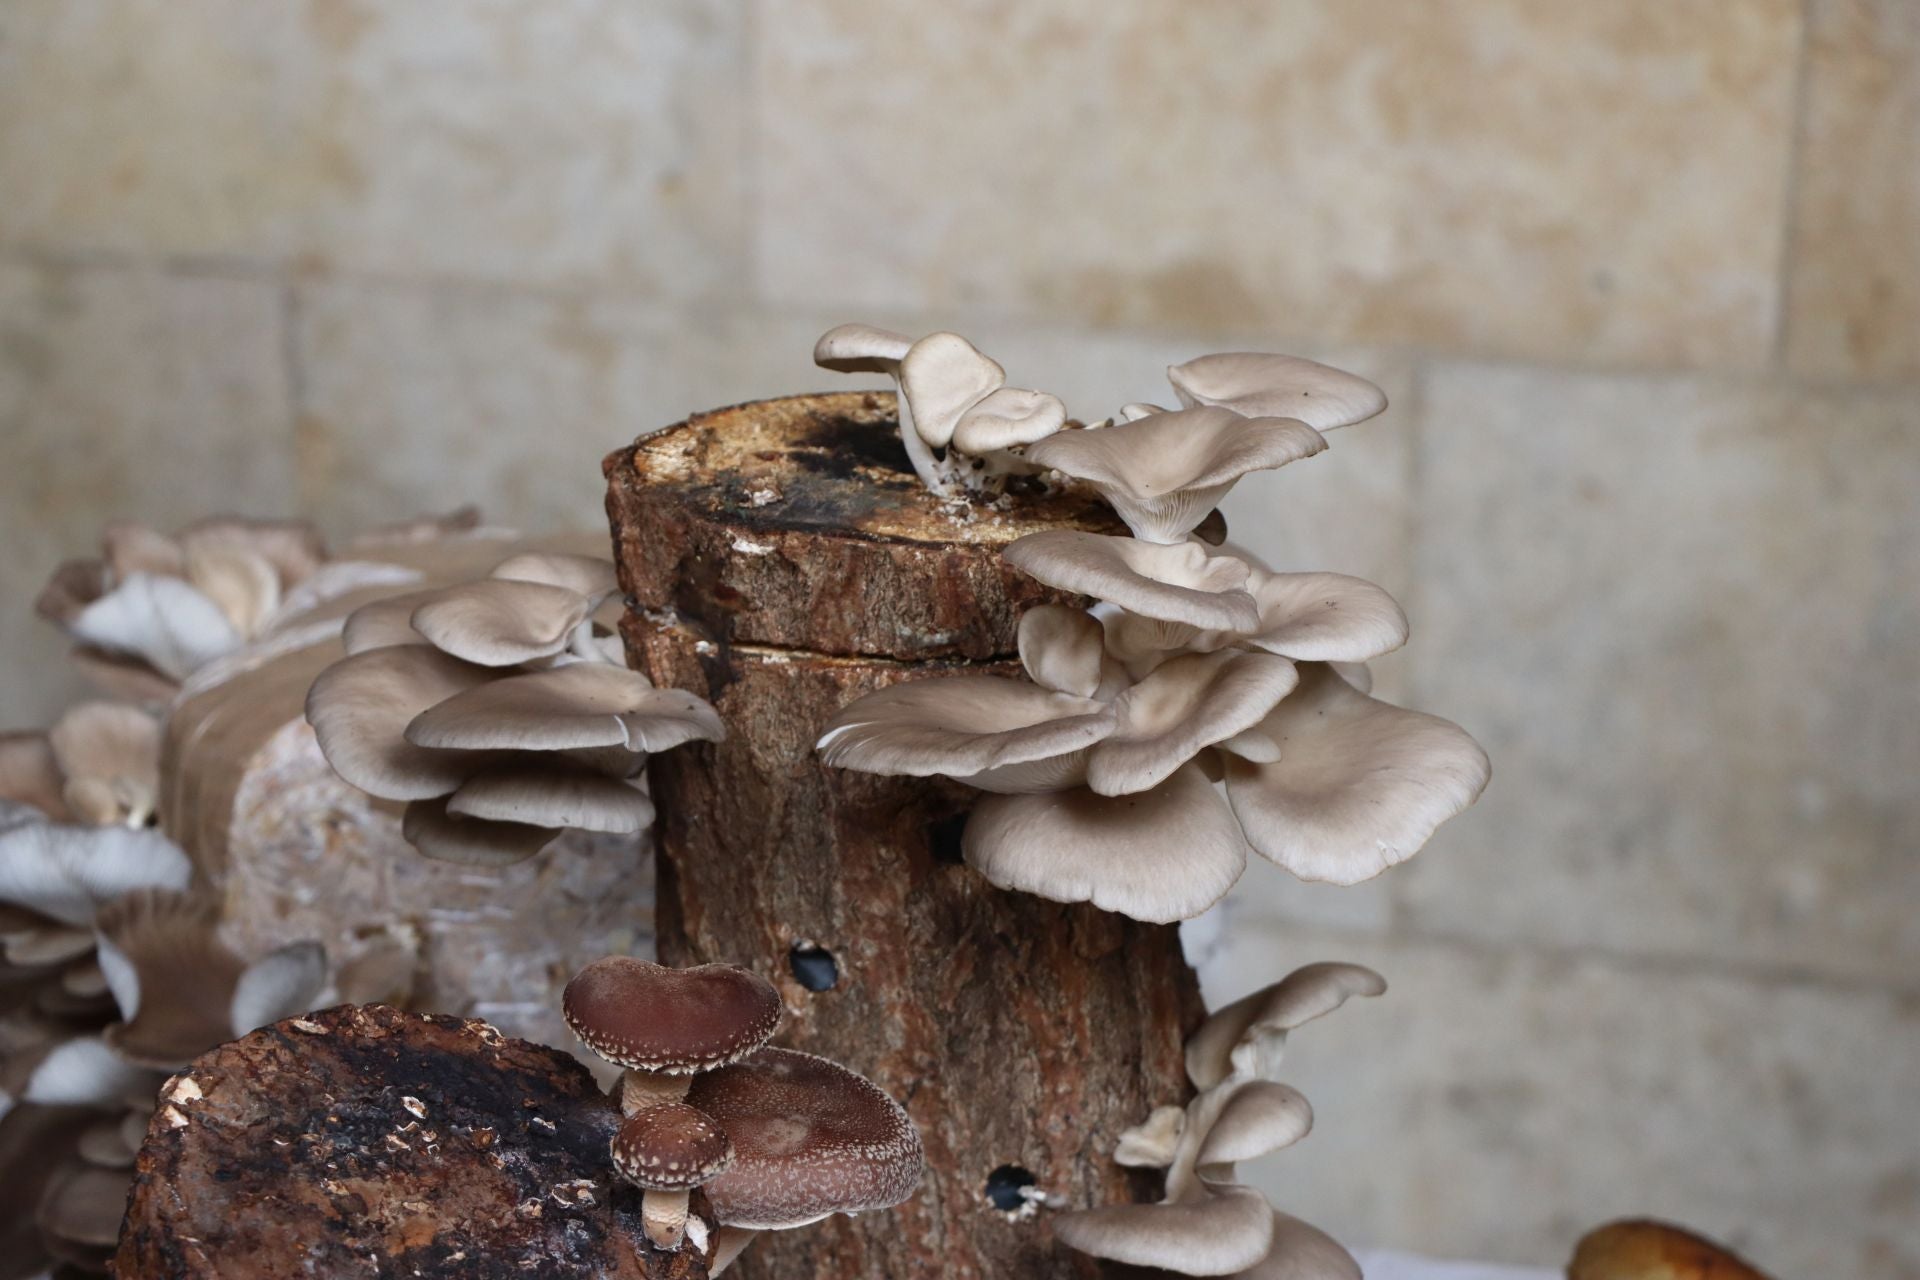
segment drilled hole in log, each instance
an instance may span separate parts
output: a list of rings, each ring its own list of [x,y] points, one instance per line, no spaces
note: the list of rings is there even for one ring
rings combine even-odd
[[[968,815],[962,813],[930,824],[927,829],[930,848],[935,861],[947,864],[958,865],[963,863],[962,838]]]
[[[1022,1194],[1023,1189],[1035,1186],[1037,1180],[1031,1172],[1019,1165],[1002,1165],[991,1172],[985,1183],[984,1194],[991,1205],[1002,1212],[1015,1213],[1028,1207],[1028,1198]]]
[[[837,984],[839,973],[837,961],[831,952],[809,941],[802,940],[794,943],[789,951],[789,965],[794,978],[809,991],[819,992],[830,990]]]

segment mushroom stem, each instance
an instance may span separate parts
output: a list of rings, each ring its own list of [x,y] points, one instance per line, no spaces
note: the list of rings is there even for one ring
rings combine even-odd
[[[1177,1203],[1188,1199],[1203,1189],[1197,1175],[1198,1156],[1206,1138],[1218,1120],[1221,1111],[1239,1083],[1248,1077],[1237,1072],[1213,1088],[1200,1092],[1188,1105],[1186,1119],[1165,1178],[1164,1203]]]
[[[621,1081],[620,1102],[622,1114],[630,1117],[640,1110],[664,1103],[681,1101],[685,1098],[692,1080],[692,1075],[678,1075],[634,1069],[624,1071]]]
[[[717,1277],[733,1263],[759,1233],[756,1229],[722,1226],[716,1233],[715,1253],[709,1266],[709,1276]]]
[[[942,496],[950,494],[953,488],[951,477],[939,461],[934,457],[930,446],[920,435],[914,424],[904,388],[897,390],[897,415],[901,439],[916,473],[930,491]]]
[[[676,1249],[684,1238],[688,1213],[689,1190],[663,1190],[649,1189],[642,1192],[642,1218],[645,1234],[652,1243],[666,1249]]]

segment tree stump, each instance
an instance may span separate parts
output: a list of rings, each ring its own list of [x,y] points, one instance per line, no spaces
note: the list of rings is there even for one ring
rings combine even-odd
[[[644,1244],[638,1190],[615,1180],[608,1152],[619,1110],[583,1067],[560,1051],[505,1037],[488,1024],[376,1006],[344,1006],[264,1028],[203,1056],[164,1086],[141,1152],[114,1268],[121,1280],[251,1280],[313,1274],[333,1278],[447,1276],[525,1280],[575,1280],[579,1276],[703,1280],[708,1256],[690,1240],[673,1253]]]
[[[950,507],[924,491],[897,440],[891,394],[792,397],[698,415],[608,457],[609,509],[628,612],[623,626],[632,663],[661,685],[693,689],[718,707],[729,738],[654,756],[650,777],[658,809],[657,941],[663,963],[726,961],[750,967],[779,984],[790,1015],[777,1042],[833,1058],[866,1075],[905,1105],[922,1131],[929,1167],[920,1193],[898,1209],[762,1236],[736,1266],[743,1279],[1088,1277],[1121,1273],[1055,1244],[1038,1200],[1077,1207],[1151,1197],[1158,1185],[1110,1162],[1117,1136],[1158,1106],[1187,1098],[1181,1046],[1204,1012],[1175,929],[995,889],[959,859],[959,827],[976,793],[948,782],[876,777],[822,767],[812,749],[822,725],[855,696],[892,683],[965,669],[1017,675],[1015,625],[1026,606],[1063,598],[1005,566],[998,552],[1014,538],[1046,527],[1122,531],[1107,509],[1080,497],[1021,496],[1001,510]]]

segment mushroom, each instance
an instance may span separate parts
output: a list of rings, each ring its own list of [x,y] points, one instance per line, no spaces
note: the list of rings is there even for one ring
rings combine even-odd
[[[1323,663],[1301,663],[1299,687],[1257,726],[1262,745],[1242,755],[1229,744],[1226,766],[1227,795],[1254,849],[1302,879],[1351,884],[1369,878],[1417,853],[1441,822],[1465,809],[1480,795],[1491,775],[1486,753],[1460,727],[1437,717],[1392,706],[1361,693]]]
[[[1063,432],[1031,444],[1025,455],[1030,462],[1087,483],[1120,515],[1137,538],[1153,543],[1178,544],[1203,522],[1238,479],[1252,471],[1275,468],[1316,454],[1328,447],[1323,435],[1304,423],[1290,418],[1248,418],[1225,408],[1207,407],[1151,415],[1096,431]]]
[[[1116,698],[1114,708],[1118,722],[1114,731],[1089,751],[1087,777],[1091,790],[1109,797],[1153,788],[1205,748],[1243,733],[1262,721],[1295,687],[1299,678],[1293,663],[1270,654],[1225,650],[1212,653],[1180,655],[1163,663]]]
[[[145,825],[153,817],[159,785],[160,723],[156,717],[131,704],[98,701],[82,703],[66,711],[48,733],[48,743],[63,780],[64,803],[78,820],[94,825],[123,824],[136,827]]]
[[[47,734],[36,731],[0,732],[0,799],[30,808],[58,822],[72,819],[64,798],[65,780]]]
[[[763,1048],[738,1062],[695,1077],[686,1100],[712,1118],[734,1144],[733,1163],[704,1185],[705,1194],[719,1223],[732,1231],[726,1246],[735,1253],[745,1245],[740,1233],[800,1227],[839,1212],[849,1214],[891,1207],[911,1196],[922,1178],[924,1159],[918,1132],[902,1108],[867,1079],[827,1059],[786,1049]]]
[[[736,1062],[764,1045],[777,1028],[783,1011],[777,991],[763,978],[736,966],[713,964],[678,970],[630,957],[614,956],[595,961],[578,972],[563,991],[563,1016],[572,1032],[600,1057],[622,1067],[621,1108],[629,1116],[646,1106],[683,1100],[694,1075]]]
[[[1244,871],[1248,846],[1237,822],[1198,764],[1183,764],[1155,787],[1110,798],[1083,787],[1032,794],[990,794],[974,807],[963,832],[962,849],[966,861],[996,886],[1028,892],[1060,902],[1085,902],[1147,922],[1166,923],[1195,916],[1224,896]]]
[[[617,664],[620,654],[595,632],[594,611],[617,589],[613,566],[603,558],[540,551],[511,555],[479,580],[375,600],[349,614],[341,631],[348,656],[324,670],[310,689],[306,709],[324,755],[344,779],[380,798],[408,802],[401,833],[424,854],[460,864],[497,867],[532,857],[567,828],[629,834],[649,827],[655,813],[639,779],[647,753],[725,735],[713,707],[686,691],[654,688],[645,676]]]
[[[1273,1242],[1274,1214],[1263,1195],[1251,1187],[1230,1185],[1202,1190],[1186,1200],[1144,1205],[1107,1206],[1064,1214],[1055,1224],[1055,1235],[1070,1247],[1090,1255],[1134,1266],[1163,1269],[1198,1276],[1225,1276],[1246,1270],[1266,1260]]]
[[[1184,406],[1220,406],[1249,418],[1280,417],[1296,419],[1322,432],[1364,421],[1386,410],[1387,398],[1377,386],[1355,375],[1303,358],[1274,354],[1241,352],[1208,355],[1168,368],[1168,377]]]
[[[647,1239],[664,1248],[677,1248],[686,1233],[689,1192],[724,1172],[734,1160],[734,1148],[729,1138],[706,1113],[683,1102],[663,1102],[641,1108],[628,1115],[609,1145],[616,1171],[642,1189],[642,1222]]]
[[[1067,530],[1048,530],[1024,536],[1009,544],[1004,553],[1010,563],[1045,585],[1107,601],[1140,616],[1195,628],[1250,633],[1259,629],[1259,606],[1247,589],[1252,570],[1234,556],[1211,554],[1205,546],[1192,542],[1164,545],[1126,538]]]
[[[840,372],[873,372],[894,375],[900,362],[914,343],[909,337],[864,324],[848,323],[831,329],[817,340],[813,356],[816,365]]]

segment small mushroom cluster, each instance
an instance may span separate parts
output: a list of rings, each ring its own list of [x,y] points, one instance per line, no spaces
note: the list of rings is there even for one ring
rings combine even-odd
[[[27,1263],[33,1250],[85,1271],[102,1272],[117,1236],[134,1158],[154,1106],[154,1093],[166,1074],[219,1043],[310,1006],[326,978],[325,956],[315,944],[295,943],[247,965],[217,938],[218,901],[189,887],[193,872],[187,856],[158,830],[117,820],[89,826],[67,820],[62,792],[45,788],[22,796],[10,771],[0,789],[0,1074],[0,1202],[16,1206],[36,1225],[34,1243],[9,1235]]]
[[[1350,885],[1416,854],[1439,824],[1474,802],[1490,778],[1486,753],[1455,724],[1371,698],[1366,663],[1406,642],[1406,615],[1380,587],[1339,573],[1275,573],[1241,550],[1212,547],[1197,533],[1238,478],[1325,450],[1326,433],[1384,410],[1385,394],[1356,376],[1296,357],[1243,353],[1204,356],[1168,371],[1184,409],[1130,404],[1111,422],[1079,428],[1051,409],[1022,419],[1032,430],[1020,437],[964,434],[966,423],[1005,420],[987,408],[1001,393],[999,367],[951,333],[913,341],[862,326],[843,326],[822,337],[815,359],[833,369],[888,369],[900,380],[901,430],[909,445],[949,444],[928,482],[944,493],[956,456],[1039,471],[1044,482],[1087,485],[1123,517],[1133,538],[1054,529],[1019,537],[1003,552],[1010,564],[1049,587],[1095,600],[1090,610],[1044,604],[1022,616],[1017,645],[1026,680],[967,674],[890,686],[853,702],[826,726],[817,746],[827,764],[884,775],[943,775],[990,793],[971,813],[962,843],[966,860],[995,884],[1158,922],[1194,917],[1235,884],[1252,849],[1303,879]]]
[[[0,796],[35,808],[53,820],[91,826],[144,827],[154,820],[159,782],[161,721],[149,711],[133,704],[98,700],[71,706],[48,730],[0,732]]]
[[[316,530],[304,522],[220,516],[201,520],[170,536],[133,521],[108,525],[99,557],[61,563],[42,592],[36,608],[77,642],[74,657],[84,671],[112,693],[140,702],[165,702],[195,671],[237,649],[275,624],[298,587],[324,565],[328,555]]]
[[[892,1207],[914,1193],[924,1160],[917,1130],[898,1104],[863,1077],[821,1057],[766,1045],[781,1021],[781,1002],[772,984],[744,969],[720,964],[676,970],[630,957],[608,957],[582,968],[565,989],[562,1008],[569,1027],[597,1055],[623,1068],[619,1092],[623,1120],[609,1147],[617,1172],[642,1189],[642,1220],[650,1242],[676,1248],[690,1233],[704,1250],[707,1225],[688,1215],[689,1194],[702,1188],[716,1223],[712,1275],[724,1270],[758,1232],[803,1226],[834,1214]]]
[[[1284,1149],[1307,1135],[1314,1117],[1306,1098],[1277,1078],[1285,1041],[1292,1030],[1337,1008],[1351,997],[1380,995],[1386,982],[1370,969],[1346,963],[1318,963],[1298,969],[1283,980],[1213,1013],[1186,1046],[1186,1070],[1198,1094],[1186,1107],[1164,1106],[1122,1137],[1114,1158],[1124,1166],[1166,1169],[1165,1198],[1156,1204],[1107,1206],[1065,1213],[1055,1224],[1056,1235],[1070,1247],[1104,1259],[1196,1276],[1232,1276],[1240,1280],[1361,1280],[1360,1268],[1342,1246],[1312,1225],[1273,1209],[1259,1192],[1236,1181],[1236,1164]]]
[[[603,615],[617,588],[612,564],[601,557],[529,551],[506,558],[483,578],[376,600],[349,614],[342,634],[347,656],[324,670],[311,687],[305,708],[323,754],[340,777],[376,797],[405,803],[403,833],[424,855],[469,865],[501,866],[532,857],[566,829],[635,834],[651,825],[654,811],[641,775],[648,755],[694,740],[719,740],[724,730],[712,706],[688,692],[654,688],[644,675],[627,669]]]

